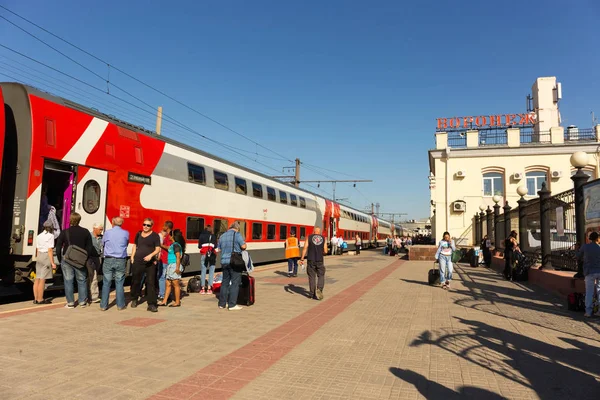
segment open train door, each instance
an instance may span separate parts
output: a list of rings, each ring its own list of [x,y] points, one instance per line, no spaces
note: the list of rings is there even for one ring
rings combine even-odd
[[[4,101],[2,91],[0,87],[0,183],[1,185],[2,168],[4,149],[5,136],[6,128],[6,123],[4,105]],[[0,207],[0,213],[1,211],[3,207]]]
[[[75,211],[81,215],[81,219],[80,226],[85,228],[91,231],[94,224],[97,223],[104,224],[106,213],[107,187],[107,181],[108,175],[107,171],[81,166],[77,170],[77,181],[75,201]]]

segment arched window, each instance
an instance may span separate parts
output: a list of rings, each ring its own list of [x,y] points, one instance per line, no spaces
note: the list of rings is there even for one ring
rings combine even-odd
[[[483,196],[492,196],[496,195],[503,196],[504,194],[504,189],[503,174],[495,172],[491,172],[483,174]]]
[[[590,181],[596,179],[595,173],[595,169],[590,168],[587,168],[583,169],[583,172],[590,177],[588,181]],[[576,169],[575,169],[571,171],[571,176],[575,175],[577,171]]]
[[[101,190],[100,186],[97,181],[93,180],[88,180],[85,184],[83,188],[83,207],[85,212],[89,214],[93,214],[97,212],[100,207],[100,202]]]
[[[547,172],[543,171],[533,171],[526,173],[526,184],[528,192],[527,195],[536,196],[538,191],[541,190],[543,183],[547,182]]]

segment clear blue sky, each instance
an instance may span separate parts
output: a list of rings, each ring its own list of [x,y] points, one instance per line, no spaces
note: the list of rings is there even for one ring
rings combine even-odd
[[[338,184],[336,197],[348,197],[354,207],[362,209],[372,202],[380,202],[382,211],[408,213],[411,219],[429,216],[428,150],[434,145],[435,117],[524,112],[526,96],[537,76],[556,76],[563,85],[562,123],[591,127],[590,110],[600,114],[600,53],[597,48],[600,5],[597,1],[515,1],[496,2],[476,1],[449,2],[349,1],[120,1],[84,2],[68,0],[59,2],[3,0],[4,5],[87,50],[289,158],[343,172],[354,178],[374,179],[374,183],[358,184],[359,192],[350,185]],[[213,139],[277,157],[112,71],[111,81],[144,98],[150,105],[162,105],[166,113]],[[0,43],[35,57],[100,87],[106,83],[0,20]],[[272,175],[278,173],[186,133],[170,130],[168,123],[163,133]],[[44,38],[101,75],[107,75],[107,67],[41,33]],[[153,118],[134,109],[122,118],[153,127]],[[289,162],[253,157],[280,171]],[[15,63],[0,57],[0,73],[14,70]],[[85,101],[43,85],[47,80],[31,83],[80,102]],[[101,98],[104,104],[119,102],[85,88],[92,98]],[[128,107],[98,107],[111,114],[125,113]],[[327,179],[303,167],[303,179]],[[0,54],[21,62],[20,57],[0,48]],[[0,14],[32,30],[28,25],[0,10]],[[325,172],[339,180],[349,176]],[[331,193],[331,184],[321,184],[321,188]]]

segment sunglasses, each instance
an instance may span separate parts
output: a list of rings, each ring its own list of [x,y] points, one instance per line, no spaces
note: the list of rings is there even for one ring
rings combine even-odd
[[[146,227],[152,227],[152,224],[148,224],[144,223],[143,226]]]

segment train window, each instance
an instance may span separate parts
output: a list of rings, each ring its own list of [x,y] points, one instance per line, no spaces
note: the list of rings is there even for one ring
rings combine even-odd
[[[223,219],[214,219],[213,222],[213,231],[216,237],[219,238],[223,233],[227,231],[228,226],[227,225],[227,220]]]
[[[246,195],[247,193],[247,185],[246,180],[238,177],[235,177],[235,187],[236,193]]]
[[[293,234],[297,235],[297,228],[296,226],[292,226],[291,228],[290,226],[290,235]]]
[[[97,212],[100,208],[101,196],[101,190],[100,186],[98,182],[94,180],[90,180],[85,183],[83,190],[83,207],[85,212],[89,214],[93,214]]]
[[[299,197],[300,203],[300,207],[302,208],[306,208],[306,202],[305,198],[301,197]]]
[[[204,219],[196,217],[187,217],[186,222],[186,239],[191,240],[197,240],[200,234],[204,229]]]
[[[55,147],[56,145],[56,135],[55,122],[54,120],[46,119],[46,145],[50,147]]]
[[[305,240],[306,234],[306,228],[304,227],[300,227],[300,238],[301,240]]]
[[[188,181],[193,183],[205,185],[206,184],[206,180],[205,171],[204,167],[188,163]]]
[[[298,204],[297,200],[297,196],[293,194],[290,194],[290,204],[293,206],[297,206]]]
[[[274,188],[268,187],[267,188],[267,199],[271,201],[276,201],[276,193]]]
[[[224,190],[228,190],[229,187],[228,182],[228,178],[227,174],[222,172],[216,171],[214,171],[214,187],[218,189]]]
[[[253,223],[252,226],[252,239],[255,240],[261,240],[262,238],[262,224],[260,223]]]
[[[245,240],[246,238],[246,221],[238,220],[240,227],[239,233],[241,234],[243,239]]]
[[[143,151],[141,147],[136,147],[134,148],[135,152],[135,157],[136,163],[141,164],[143,164]]]
[[[280,225],[280,236],[279,234],[280,240],[286,240],[287,238],[287,226],[285,225]]]
[[[263,198],[263,188],[261,184],[256,183],[252,183],[253,192],[253,196],[259,198]]]
[[[280,191],[279,192],[280,198],[280,202],[284,204],[287,204],[287,196],[286,192]]]
[[[268,224],[267,227],[267,240],[274,240],[275,238],[276,226],[273,224]]]

